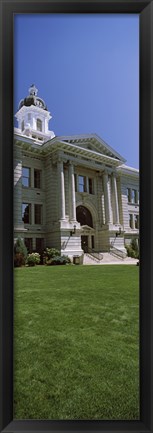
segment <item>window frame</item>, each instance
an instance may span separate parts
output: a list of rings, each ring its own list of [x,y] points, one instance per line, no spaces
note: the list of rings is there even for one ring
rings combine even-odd
[[[31,224],[31,203],[28,203],[22,202],[22,220],[24,223],[25,224]],[[24,215],[23,212],[23,208],[24,204],[27,208],[28,205],[29,208],[28,218],[29,216],[28,221],[29,222],[25,221],[24,222],[23,215]],[[24,210],[24,214],[25,212],[26,207]]]
[[[43,219],[43,205],[40,203],[35,203],[34,206],[34,224],[37,225],[42,225]],[[38,214],[37,210],[36,212],[36,208],[37,206],[39,210],[40,208],[40,214]],[[40,222],[37,222],[36,220],[38,217],[39,216],[40,218]]]

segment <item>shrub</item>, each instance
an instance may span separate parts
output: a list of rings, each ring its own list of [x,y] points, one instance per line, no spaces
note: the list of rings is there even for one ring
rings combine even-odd
[[[47,261],[46,263],[48,266],[55,265],[63,265],[70,264],[71,262],[70,258],[68,256],[64,256],[65,255],[61,256],[55,256]]]
[[[16,267],[20,267],[25,265],[25,260],[22,253],[16,253],[14,256],[14,266]]]
[[[125,245],[127,252],[128,257],[135,258],[137,258],[138,260],[139,256],[139,249],[137,244],[136,239],[133,239],[130,244],[131,245]]]
[[[48,261],[53,258],[57,256],[60,256],[60,254],[59,250],[58,250],[54,248],[46,248],[44,252],[44,263],[48,264],[47,263]]]
[[[25,265],[26,260],[27,256],[27,249],[22,239],[20,238],[18,238],[14,246],[14,265],[15,267],[19,267]]]
[[[40,262],[40,254],[35,252],[35,253],[28,254],[27,258],[27,262],[28,266],[34,266],[39,264]]]

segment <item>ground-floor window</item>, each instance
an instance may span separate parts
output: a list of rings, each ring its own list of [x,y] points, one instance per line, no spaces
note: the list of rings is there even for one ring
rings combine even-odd
[[[44,249],[44,239],[42,238],[36,238],[36,252],[37,252],[41,253]]]
[[[32,238],[25,238],[24,241],[25,244],[28,252],[29,253],[33,252],[32,251]]]

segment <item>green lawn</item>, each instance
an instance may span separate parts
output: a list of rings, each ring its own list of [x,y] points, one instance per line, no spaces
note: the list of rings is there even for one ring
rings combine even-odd
[[[50,267],[40,266],[33,268],[23,268],[15,269],[14,276],[15,283],[14,288],[14,418],[23,419],[134,419],[139,419],[139,282],[138,267],[126,265],[104,265],[102,266],[56,266]]]

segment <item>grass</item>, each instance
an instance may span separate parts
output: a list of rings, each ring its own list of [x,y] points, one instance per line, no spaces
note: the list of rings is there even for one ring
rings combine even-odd
[[[125,265],[118,266],[105,265],[101,266],[65,266],[25,268],[15,269],[14,276],[15,283],[14,296],[14,419],[90,419],[131,420],[139,419],[139,328],[138,320],[139,312],[139,296],[138,267]]]

